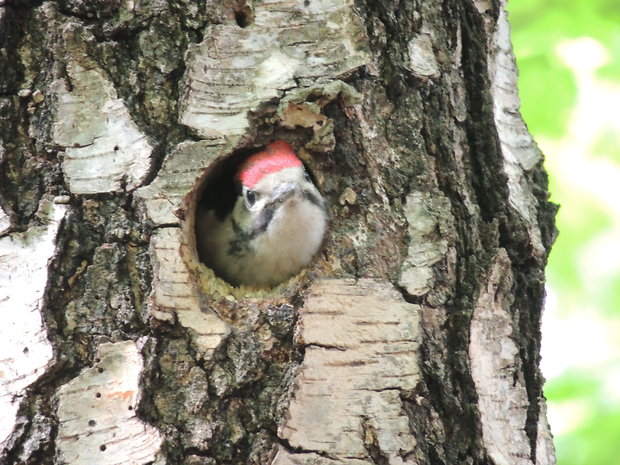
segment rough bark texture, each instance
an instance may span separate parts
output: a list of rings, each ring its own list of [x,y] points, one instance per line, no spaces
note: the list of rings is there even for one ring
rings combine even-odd
[[[61,0],[57,2],[0,1],[0,464],[289,464],[354,465],[439,464],[550,465],[555,462],[538,365],[545,262],[555,234],[542,157],[521,119],[506,12],[502,1],[289,0],[137,1]],[[332,206],[330,233],[314,266],[272,290],[232,288],[197,260],[193,215],[200,199],[224,194],[226,178],[244,156],[277,137],[294,145]]]

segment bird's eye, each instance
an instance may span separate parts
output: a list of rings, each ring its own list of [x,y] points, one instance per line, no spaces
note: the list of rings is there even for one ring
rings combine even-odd
[[[250,208],[255,205],[258,196],[257,195],[255,191],[248,189],[245,191],[245,195],[246,205]]]
[[[304,178],[307,182],[312,182],[312,180],[308,172],[309,171],[304,170],[303,174]]]

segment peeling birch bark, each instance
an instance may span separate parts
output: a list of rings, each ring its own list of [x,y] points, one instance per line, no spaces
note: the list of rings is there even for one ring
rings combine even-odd
[[[138,344],[132,341],[125,341],[116,343],[104,343],[97,348],[96,359],[96,366],[84,369],[77,377],[62,386],[57,393],[59,428],[58,433],[56,462],[74,465],[91,465],[95,463],[102,465],[138,465],[153,461],[162,441],[161,435],[156,429],[136,418],[136,409],[141,397],[139,382],[143,366]]]
[[[530,401],[521,378],[522,368],[519,364],[518,349],[513,339],[517,330],[508,312],[511,277],[511,264],[505,250],[500,249],[488,272],[487,291],[481,295],[472,320],[470,354],[472,361],[472,374],[480,397],[480,411],[485,445],[496,464],[522,464],[531,463],[534,454],[536,464],[555,464],[555,456],[549,426],[547,422],[545,399],[541,396],[536,400],[539,411],[534,450],[530,447],[531,439],[524,433]],[[542,153],[529,133],[520,112],[520,102],[517,85],[518,73],[510,39],[510,29],[504,0],[499,3],[499,14],[495,23],[486,16],[486,23],[492,54],[488,64],[493,98],[493,114],[501,146],[504,171],[508,179],[509,203],[523,219],[527,230],[529,243],[534,257],[543,263],[547,252],[543,242],[539,217],[540,205],[532,190],[531,173],[542,160]],[[481,14],[490,8],[489,2],[475,2]],[[481,351],[485,347],[490,348],[495,357]],[[505,434],[507,430],[513,431],[512,435]]]
[[[56,248],[56,238],[63,218],[66,212],[66,206],[55,204],[49,200],[43,200],[40,205],[39,217],[44,225],[31,228],[27,233],[15,233],[0,239],[0,412],[0,453],[3,448],[3,443],[14,429],[18,408],[27,388],[43,374],[53,358],[52,346],[49,342],[41,314],[44,310],[43,298],[47,283],[49,262],[53,259]]]
[[[409,41],[408,46],[408,53],[410,62],[408,68],[417,75],[423,78],[435,78],[439,77],[439,68],[433,51],[433,47],[430,36],[427,34],[421,33],[423,34],[418,34]]]
[[[428,294],[431,290],[436,288],[433,266],[445,259],[448,253],[448,248],[454,244],[454,223],[450,208],[449,199],[439,193],[434,194],[419,192],[413,192],[407,197],[405,207],[405,216],[409,225],[410,241],[407,254],[400,277],[399,283],[409,294],[417,296]],[[433,299],[437,304],[441,304],[443,299]]]
[[[505,7],[505,0],[500,3],[500,12],[492,38],[493,54],[489,66],[489,73],[492,77],[491,88],[494,99],[494,115],[504,159],[504,170],[508,178],[511,206],[526,220],[531,245],[537,257],[543,256],[545,252],[537,217],[538,202],[533,194],[526,175],[534,166],[542,161],[542,153],[529,133],[520,112],[520,102],[517,85],[518,73],[510,39],[510,28]]]
[[[479,298],[474,311],[471,327],[470,355],[472,366],[472,374],[480,401],[478,406],[480,411],[484,444],[496,465],[532,464],[530,441],[524,432],[529,404],[523,380],[520,374],[522,369],[518,356],[518,349],[513,339],[515,330],[508,310],[510,306],[510,289],[512,285],[511,264],[505,250],[500,250],[488,271],[485,287]],[[536,440],[536,464],[555,464],[555,455],[548,423],[546,417],[546,407],[544,399],[540,399],[541,407],[541,415],[537,429],[538,433]]]
[[[510,260],[504,250],[500,250],[489,270],[472,318],[469,351],[472,373],[479,399],[479,407],[484,443],[495,465],[522,465],[531,464],[531,455],[530,444],[525,432],[525,427],[529,402],[520,373],[521,369],[518,357],[518,349],[512,337],[515,330],[508,310],[510,306],[510,290],[512,283]]]
[[[297,373],[285,423],[279,428],[279,436],[294,448],[315,453],[297,453],[281,448],[273,463],[278,465],[290,463],[315,463],[316,454],[332,458],[319,463],[373,463],[370,450],[376,448],[390,465],[413,463],[405,457],[415,449],[416,441],[409,428],[407,417],[402,410],[401,395],[414,389],[420,378],[418,351],[420,336],[418,307],[403,301],[401,296],[391,285],[374,280],[329,280],[316,282],[309,291],[307,300],[300,312],[297,330],[297,340],[306,348],[303,362]]]
[[[192,197],[204,175],[206,169],[215,161],[231,152],[233,148],[232,143],[224,144],[218,141],[201,141],[197,142],[184,142],[175,147],[166,158],[162,168],[154,180],[148,185],[137,190],[135,196],[140,202],[145,220],[151,221],[155,226],[172,225],[180,225],[185,217],[193,214],[190,210],[196,199]]]
[[[541,404],[541,412],[537,428],[538,434],[536,442],[536,448],[537,452],[536,457],[536,465],[552,465],[556,463],[556,456],[553,441],[553,437],[551,433],[551,429],[547,419],[547,407],[545,399],[541,399],[540,406]]]
[[[56,118],[53,131],[55,143],[65,147],[62,167],[72,194],[91,194],[124,190],[132,190],[141,185],[150,169],[152,146],[132,119],[122,99],[119,99],[112,83],[104,77],[104,72],[89,60],[83,60],[84,47],[79,40],[94,40],[76,24],[64,30],[64,38],[68,45],[65,49],[68,80],[58,79],[51,86],[56,97]]]
[[[205,139],[244,134],[249,124],[247,113],[272,98],[282,96],[287,89],[312,85],[318,80],[337,78],[368,62],[369,56],[365,43],[362,25],[354,9],[354,3],[350,0],[328,1],[324,0],[281,2],[271,0],[254,4],[254,22],[243,29],[236,24],[212,25],[205,30],[206,39],[200,44],[190,46],[186,60],[188,68],[185,78],[185,95],[182,101],[180,122],[194,129]]]

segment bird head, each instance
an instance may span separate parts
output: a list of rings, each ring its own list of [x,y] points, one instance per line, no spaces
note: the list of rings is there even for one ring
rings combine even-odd
[[[325,210],[324,200],[313,183],[303,164],[289,144],[282,140],[277,140],[268,144],[264,150],[252,155],[243,162],[237,172],[235,177],[240,189],[240,196],[243,201],[238,201],[234,211],[235,218],[251,235],[255,235],[264,233],[284,220],[293,221],[296,214],[305,215],[308,207],[313,207]]]

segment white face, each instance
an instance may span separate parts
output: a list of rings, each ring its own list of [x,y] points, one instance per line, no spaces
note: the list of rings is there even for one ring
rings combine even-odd
[[[289,168],[267,175],[252,189],[243,189],[242,200],[235,205],[233,216],[236,223],[236,234],[245,236],[244,240],[249,246],[248,252],[234,264],[234,274],[237,282],[271,285],[281,282],[296,273],[309,264],[321,246],[327,227],[328,216],[325,201],[305,172],[303,168]]]
[[[266,175],[252,190],[243,185],[242,190],[243,202],[239,202],[235,207],[236,213],[243,224],[250,226],[243,229],[252,231],[256,234],[267,233],[274,228],[278,228],[283,220],[290,215],[312,215],[319,213],[324,214],[324,200],[303,168],[292,167],[284,169],[278,172]]]

